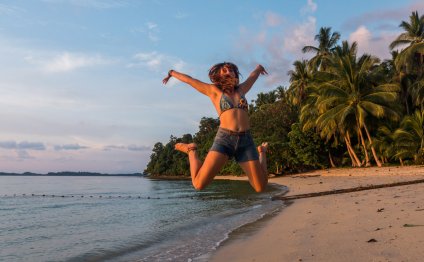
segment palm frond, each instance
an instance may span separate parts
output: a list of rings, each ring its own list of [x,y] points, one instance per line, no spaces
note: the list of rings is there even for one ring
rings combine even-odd
[[[378,118],[381,118],[385,116],[385,107],[379,104],[373,103],[369,101],[362,101],[359,106],[360,110],[364,110],[364,112],[368,112],[372,115]],[[364,117],[363,119],[365,119]]]
[[[312,46],[304,46],[302,49],[302,51],[303,53],[312,52],[318,53],[319,51],[320,50],[316,47]]]
[[[411,67],[412,63],[413,55],[414,57],[415,53],[419,53],[423,54],[424,52],[424,42],[420,42],[409,46],[402,51],[397,57],[395,60],[395,65],[396,67],[399,72],[402,66]]]

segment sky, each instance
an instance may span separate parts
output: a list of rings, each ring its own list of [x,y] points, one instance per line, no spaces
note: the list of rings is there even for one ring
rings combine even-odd
[[[300,51],[304,45],[318,46],[313,38],[321,27],[330,27],[341,34],[341,40],[358,41],[359,53],[368,53],[383,59],[390,57],[389,45],[402,31],[399,27],[400,21],[409,21],[409,14],[417,10],[421,16],[424,10],[424,2],[420,0],[347,0],[341,1],[319,0],[270,0],[264,1],[242,0],[133,0],[0,0],[0,172],[34,172],[83,171],[115,174],[141,172],[146,168],[154,144],[158,142],[166,144],[172,136],[197,133],[201,117],[217,117],[210,100],[190,87],[173,79],[165,87],[161,82],[171,68],[208,83],[207,72],[213,64],[226,61],[238,64],[242,76],[247,77],[257,64],[262,64],[270,74],[260,78],[247,96],[248,101],[256,99],[258,93],[271,91],[280,86],[288,86],[288,72],[295,60],[311,58],[311,54],[304,54]]]

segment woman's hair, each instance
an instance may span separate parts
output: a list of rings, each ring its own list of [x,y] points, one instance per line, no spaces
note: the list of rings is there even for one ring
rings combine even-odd
[[[225,92],[232,87],[235,88],[238,86],[240,73],[237,66],[235,64],[228,62],[222,62],[224,63],[220,63],[216,64],[210,68],[209,73],[209,77],[212,83],[213,83],[224,92]],[[221,76],[220,71],[222,67],[229,67],[234,73],[236,78],[232,78],[226,77]]]

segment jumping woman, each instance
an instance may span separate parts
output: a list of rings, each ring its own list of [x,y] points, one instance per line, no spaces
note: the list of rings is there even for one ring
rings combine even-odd
[[[248,105],[245,95],[251,88],[260,75],[268,74],[262,65],[257,65],[255,69],[243,83],[239,84],[239,71],[237,66],[232,63],[225,62],[214,65],[209,71],[209,77],[212,84],[202,82],[187,75],[171,69],[163,80],[164,85],[173,77],[191,86],[201,93],[210,98],[219,116],[220,121],[220,125],[213,144],[203,163],[199,159],[196,151],[198,146],[193,143],[188,144],[182,143],[176,143],[175,149],[187,154],[189,158],[191,178],[193,186],[197,190],[201,190],[207,186],[219,172],[230,158],[234,157],[245,173],[248,177],[250,183],[257,193],[264,191],[268,182],[268,174],[266,160],[267,143],[263,143],[256,148],[250,132],[250,126],[248,112]]]

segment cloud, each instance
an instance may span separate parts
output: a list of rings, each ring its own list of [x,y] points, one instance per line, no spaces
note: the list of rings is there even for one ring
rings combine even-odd
[[[147,35],[150,41],[151,40],[152,42],[156,42],[160,40],[158,36],[159,30],[158,25],[156,23],[152,22],[148,22],[146,23],[147,29]]]
[[[349,42],[351,42],[356,41],[360,47],[367,49],[369,47],[369,43],[371,39],[371,32],[364,26],[360,26],[357,30],[350,34],[349,38]]]
[[[35,150],[44,150],[46,149],[43,143],[39,142],[30,142],[25,141],[18,143],[17,146],[18,149]]]
[[[12,5],[2,4],[0,2],[0,14],[5,15],[15,15],[19,13],[21,13],[24,11],[20,8]]]
[[[416,2],[404,7],[400,8],[384,10],[385,9],[378,9],[378,11],[369,12],[349,19],[343,24],[342,28],[347,29],[352,29],[357,28],[362,25],[367,25],[376,24],[378,27],[393,28],[393,30],[399,31],[398,25],[403,21],[408,21],[411,14],[411,12],[424,9],[424,1],[416,1]]]
[[[152,30],[158,27],[159,26],[155,23],[151,22],[147,22],[146,24],[148,29],[151,30]]]
[[[136,34],[142,34],[146,35],[149,40],[153,42],[156,42],[160,40],[159,36],[158,35],[160,31],[157,23],[151,21],[147,21],[143,26],[129,30],[133,33]]]
[[[147,146],[140,146],[134,145],[130,145],[126,148],[130,151],[151,151],[151,147]]]
[[[0,148],[7,149],[16,149],[17,147],[17,143],[14,141],[2,141],[4,142],[0,142]]]
[[[23,150],[17,150],[17,153],[18,161],[20,160],[35,159],[34,157],[30,155],[27,151]]]
[[[188,14],[184,13],[180,11],[179,11],[173,16],[177,19],[183,19],[188,17]]]
[[[35,60],[35,62],[41,64],[44,71],[49,73],[62,72],[68,72],[76,70],[81,68],[90,67],[101,65],[106,65],[112,62],[106,59],[105,59],[98,55],[91,55],[77,54],[66,52],[57,55],[51,58],[48,58],[44,60]],[[33,57],[26,57],[27,61],[34,61]]]
[[[181,70],[187,65],[184,61],[176,57],[168,56],[154,51],[152,52],[148,52],[142,53],[144,52],[137,53],[134,57],[135,62],[128,65],[128,67],[146,67],[150,70],[156,72],[161,72],[169,70],[170,67],[176,70]]]
[[[13,141],[0,141],[0,148],[7,149],[27,150],[39,150],[41,151],[46,149],[43,143],[39,142],[26,142],[28,141],[18,142],[20,143]]]
[[[103,148],[104,151],[116,150],[120,150],[137,151],[151,151],[151,147],[149,146],[141,146],[133,144],[127,146],[123,145],[108,145]]]
[[[78,145],[80,144],[66,144],[64,145],[55,145],[54,148],[56,151],[65,150],[78,150],[85,149],[89,148],[89,147]]]
[[[253,32],[249,31],[249,29],[245,27],[241,27],[239,31],[239,33],[238,37],[235,42],[235,46],[237,51],[240,51],[250,55],[251,54],[252,54],[256,46],[264,44],[266,41],[266,35],[267,31],[265,30],[258,32]],[[244,57],[244,54],[239,55]]]
[[[285,36],[283,44],[283,51],[288,52],[295,54],[301,54],[301,50],[303,46],[312,44],[313,40],[316,33],[316,18],[311,16],[306,20],[308,21],[298,25],[291,29],[289,34]]]
[[[104,151],[117,150],[123,150],[127,148],[126,146],[120,145],[108,145],[103,148]]]
[[[254,48],[260,45],[265,45],[268,54],[275,59],[279,59],[283,57],[287,57],[289,58],[294,56],[298,57],[302,54],[301,50],[304,45],[309,45],[313,44],[316,31],[316,17],[310,16],[303,23],[290,26],[286,26],[285,30],[281,29],[281,31],[273,35],[269,33],[268,29],[264,29],[259,32],[251,32],[246,28],[241,28],[239,38],[236,42],[238,48],[249,54],[253,53]]]
[[[99,55],[88,54],[72,53],[66,51],[54,54],[51,52],[39,52],[41,51],[30,52],[26,51],[26,55],[24,57],[25,61],[36,66],[40,67],[43,72],[48,73],[61,73],[74,71],[83,68],[91,67],[108,65],[114,63],[114,61],[110,59],[107,59]]]
[[[379,57],[380,59],[384,59],[391,58],[389,47],[389,43],[393,41],[396,37],[398,33],[385,31],[379,33],[379,35],[374,35],[367,27],[362,25],[358,27],[355,31],[350,34],[349,39],[350,44],[355,41],[358,43],[358,54],[360,55],[364,53],[371,54],[371,55]]]
[[[317,9],[317,4],[312,0],[307,0],[307,5],[303,7],[302,6],[301,13],[301,14],[314,13]]]
[[[141,65],[143,65],[147,66],[150,70],[155,71],[156,71],[163,65],[165,58],[166,60],[165,56],[156,52],[152,52],[148,53],[139,53],[134,56],[135,59],[139,61]]]
[[[264,28],[257,32],[251,31],[245,27],[240,28],[240,33],[235,42],[236,46],[237,57],[243,57],[244,59],[241,64],[249,65],[249,67],[254,66],[257,62],[259,55],[261,61],[268,71],[269,75],[265,78],[265,83],[269,86],[282,85],[288,83],[288,78],[287,73],[290,69],[294,60],[299,59],[303,59],[308,54],[303,54],[301,50],[304,45],[313,45],[316,32],[316,17],[310,16],[300,24],[284,24],[284,26],[275,24],[275,28],[268,27]],[[270,18],[264,15],[265,25],[271,25],[266,21]],[[281,21],[285,19],[281,16]]]
[[[271,27],[275,27],[281,25],[283,20],[282,16],[279,15],[273,12],[267,12],[265,15],[265,21],[267,26]]]

